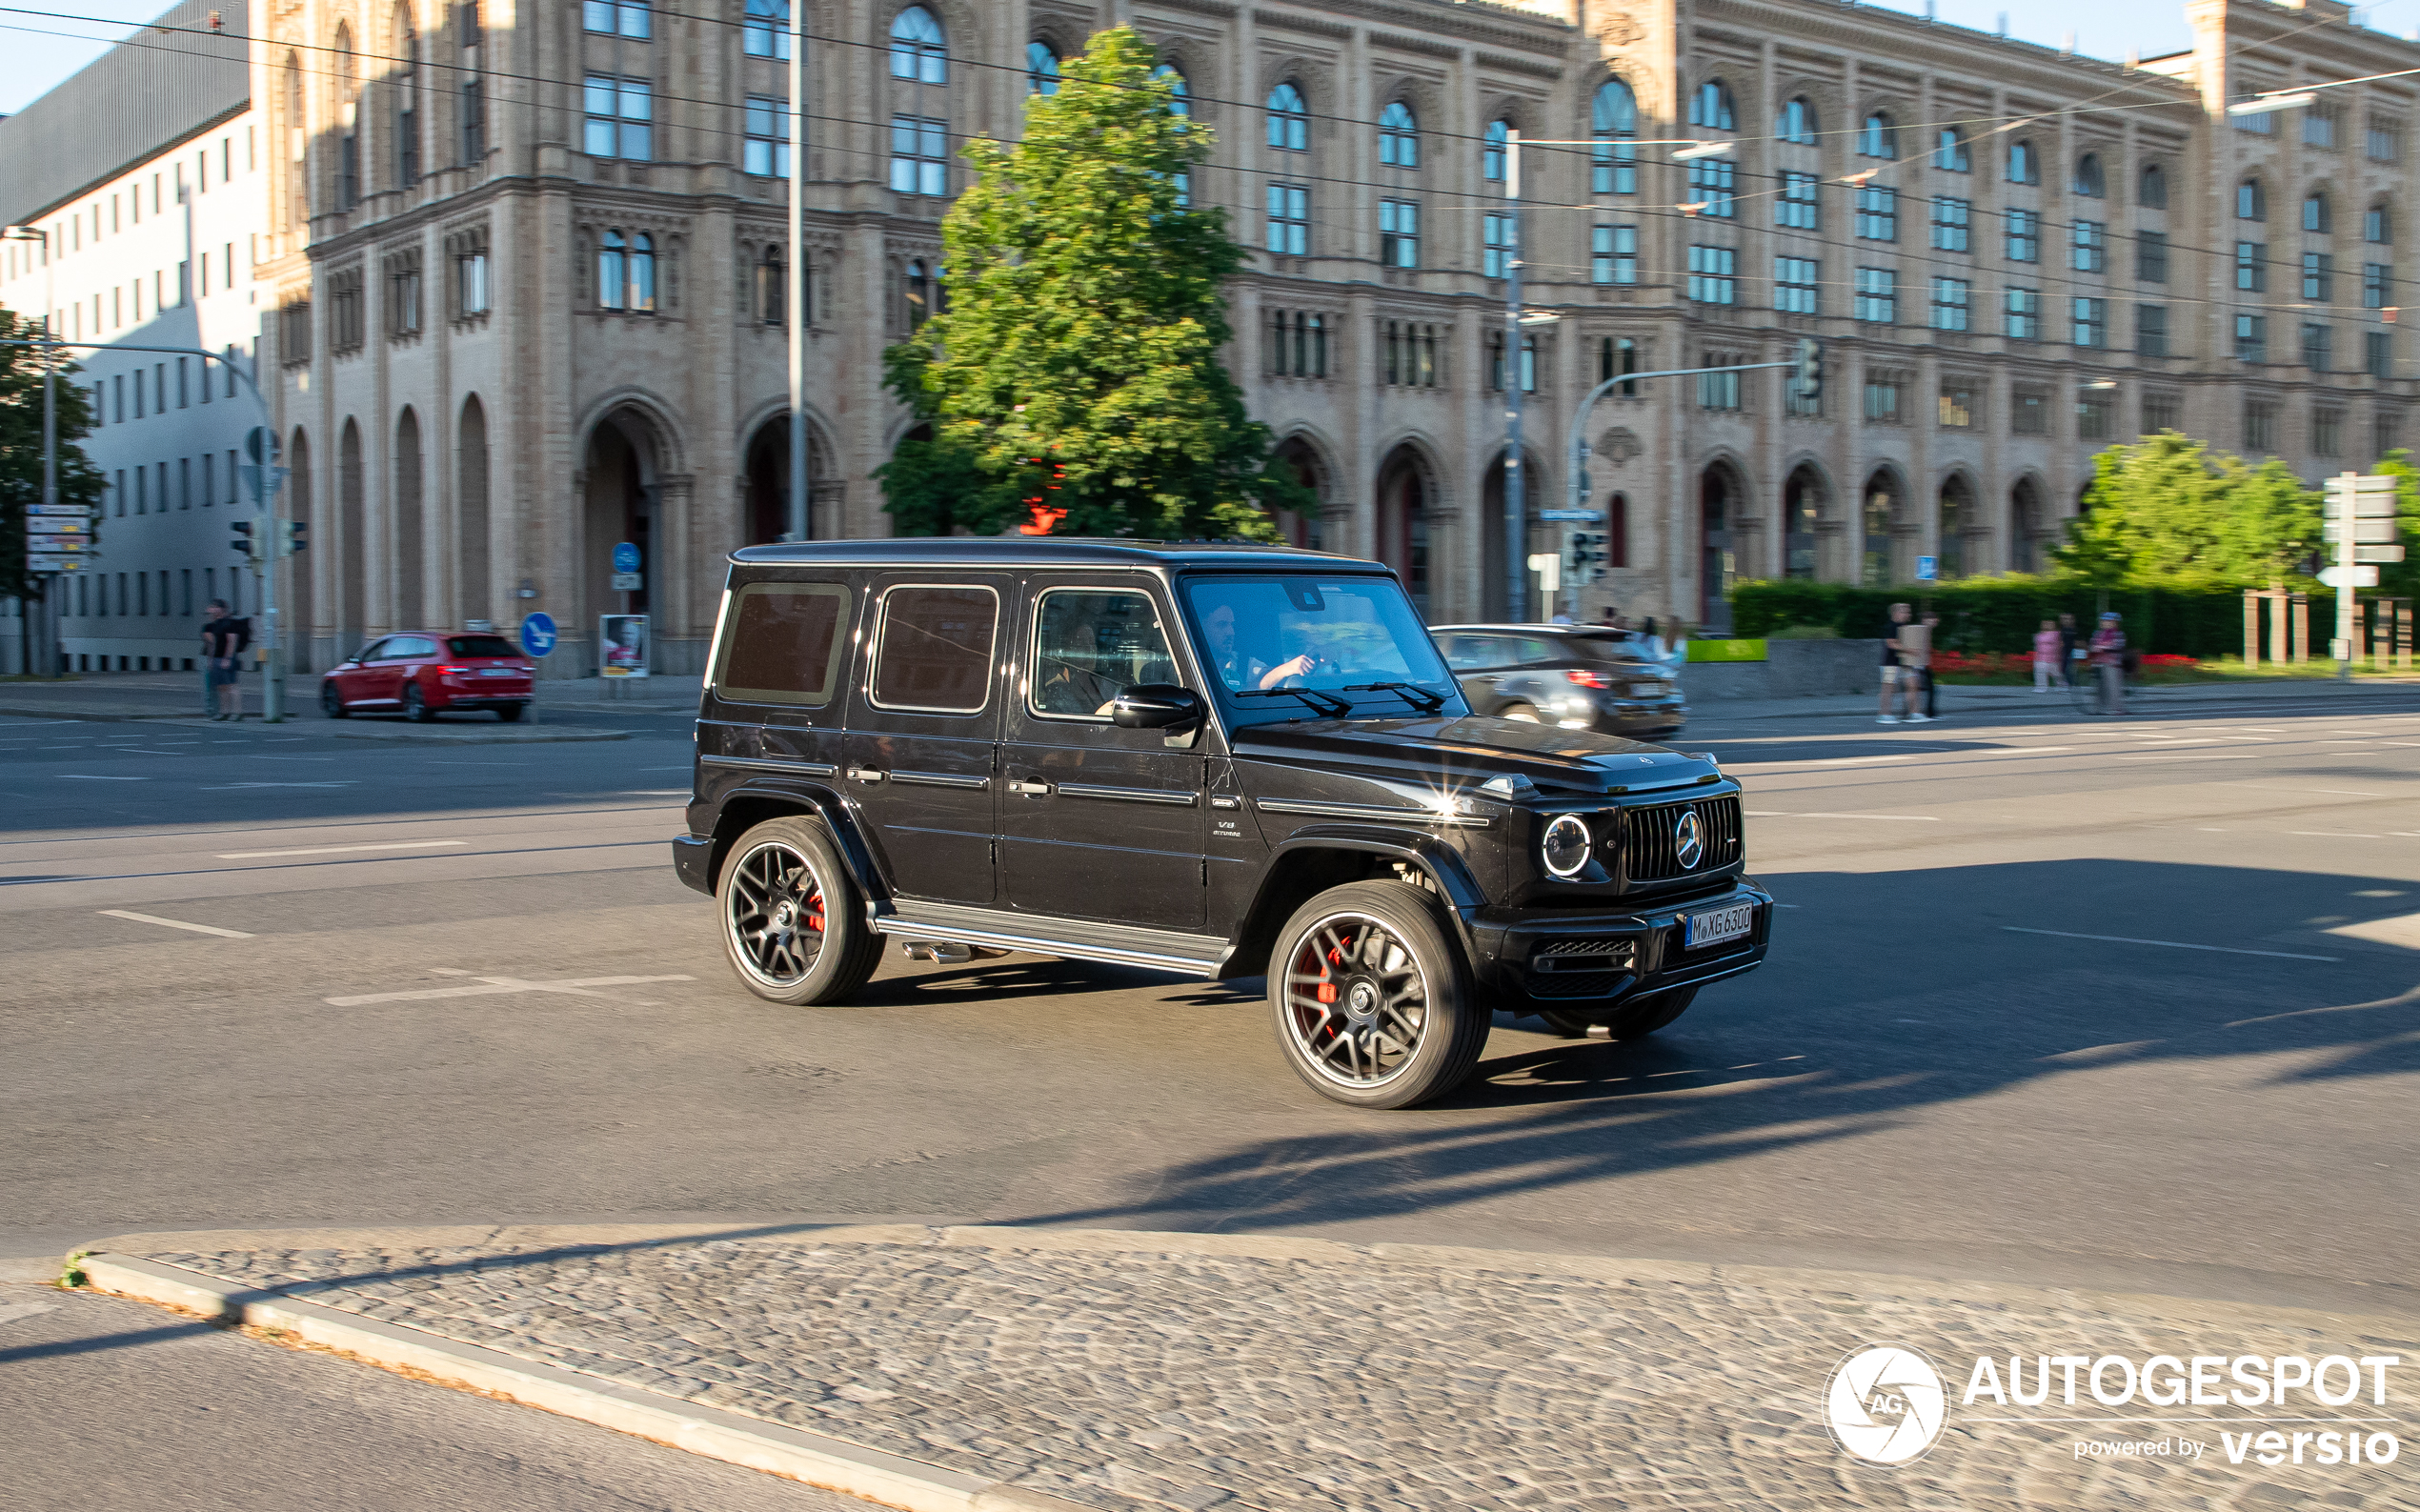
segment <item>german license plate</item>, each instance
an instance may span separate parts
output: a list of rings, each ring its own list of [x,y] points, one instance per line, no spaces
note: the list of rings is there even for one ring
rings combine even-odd
[[[1664,692],[1664,686],[1659,682],[1632,683],[1629,687],[1629,695],[1635,698],[1652,698],[1661,697]]]
[[[1690,915],[1685,919],[1684,947],[1692,949],[1746,937],[1754,927],[1755,904],[1742,903],[1715,911]]]
[[[503,668],[489,668],[483,670],[483,675],[493,677],[509,677],[520,675],[518,669]]]

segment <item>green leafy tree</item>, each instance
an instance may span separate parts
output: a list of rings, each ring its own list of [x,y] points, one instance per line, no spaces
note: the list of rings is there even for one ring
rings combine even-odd
[[[2380,594],[2394,596],[2420,597],[2420,467],[2414,467],[2409,452],[2399,448],[2385,454],[2370,469],[2370,473],[2395,476],[2400,532],[2408,554],[2404,562],[2380,566]]]
[[[36,349],[0,344],[0,596],[26,596],[32,587],[27,569],[28,507],[43,501],[43,355]],[[80,443],[93,427],[89,394],[71,376],[81,370],[70,362],[61,366],[55,387],[58,499],[62,504],[98,506],[103,491],[103,475],[88,459]],[[0,307],[0,338],[22,340],[40,337],[41,322]]]
[[[2171,432],[2107,450],[2095,457],[2095,478],[2086,496],[2086,513],[2067,523],[2068,543],[2054,552],[2063,570],[2099,584],[2155,582],[2255,585],[2294,574],[2320,542],[2319,498],[2274,457],[2255,466]]]
[[[1086,53],[1066,63],[1057,93],[1028,98],[1024,139],[1010,147],[981,139],[965,149],[978,177],[943,221],[950,303],[885,356],[886,382],[923,422],[878,473],[896,526],[906,534],[993,533],[1039,523],[1068,535],[1273,537],[1266,509],[1313,507],[1310,493],[1270,462],[1270,433],[1246,415],[1240,390],[1218,357],[1230,336],[1221,289],[1244,258],[1220,211],[1185,205],[1187,176],[1210,152],[1209,130],[1180,112],[1172,80],[1152,78],[1157,54],[1130,28],[1098,33]]]

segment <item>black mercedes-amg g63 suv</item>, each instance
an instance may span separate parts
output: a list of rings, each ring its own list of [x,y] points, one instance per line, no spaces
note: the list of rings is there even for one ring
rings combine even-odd
[[[886,936],[920,951],[998,948],[1215,978],[1264,977],[1278,1043],[1310,1086],[1346,1104],[1398,1108],[1445,1095],[1471,1072],[1497,1008],[1629,1039],[1670,1022],[1704,983],[1754,968],[1765,952],[1772,899],[1745,877],[1740,791],[1711,757],[1548,724],[1475,717],[1397,577],[1383,565],[1267,546],[1039,538],[862,540],[749,548],[735,554],[701,704],[689,832],[673,842],[681,879],[713,897],[733,969],[758,997],[793,1005],[842,1002],[871,977]]]

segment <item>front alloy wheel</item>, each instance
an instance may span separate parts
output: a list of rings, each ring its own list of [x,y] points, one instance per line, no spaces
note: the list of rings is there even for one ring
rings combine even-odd
[[[1383,1109],[1406,1106],[1445,1095],[1467,1077],[1484,1042],[1489,1016],[1476,1003],[1462,958],[1425,892],[1396,881],[1341,886],[1312,899],[1282,930],[1269,971],[1269,997],[1281,1044],[1297,1072],[1324,1097],[1360,1106]]]
[[[341,719],[347,717],[349,713],[336,685],[331,679],[322,683],[321,701],[324,715],[331,719]]]
[[[809,818],[785,817],[760,824],[739,838],[723,869],[718,887],[726,951],[746,986],[761,998],[794,1006],[842,1001],[865,983],[880,959],[880,938],[866,926],[859,896],[822,825]]]
[[[406,683],[403,704],[404,716],[410,721],[422,723],[433,722],[434,718],[434,711],[427,704],[424,694],[417,683]]]

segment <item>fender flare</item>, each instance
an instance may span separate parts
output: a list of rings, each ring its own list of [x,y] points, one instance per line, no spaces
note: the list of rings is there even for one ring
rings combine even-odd
[[[1283,917],[1270,917],[1272,888],[1286,870],[1287,857],[1314,851],[1382,857],[1417,867],[1434,885],[1463,956],[1477,967],[1477,945],[1469,926],[1469,916],[1484,906],[1487,897],[1460,853],[1432,834],[1380,825],[1331,824],[1305,826],[1273,847],[1250,905],[1246,908],[1220,971],[1220,978],[1257,974],[1262,967]]]
[[[820,784],[762,777],[752,777],[718,796],[710,875],[716,886],[728,853],[747,828],[733,821],[732,810],[752,801],[818,817],[829,832],[871,914],[888,906],[890,893],[844,797]]]

